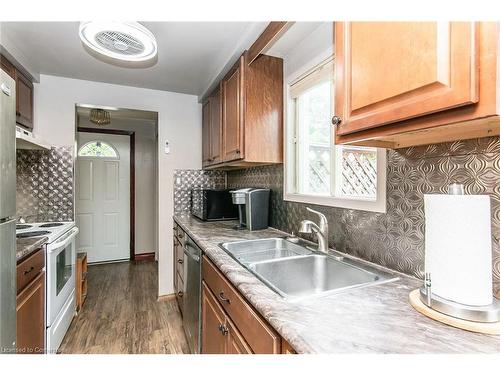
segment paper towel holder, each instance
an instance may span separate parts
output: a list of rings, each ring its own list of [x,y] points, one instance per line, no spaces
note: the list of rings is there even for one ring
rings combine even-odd
[[[500,322],[500,300],[499,300],[493,296],[493,300],[491,304],[483,306],[472,306],[463,304],[448,300],[432,293],[431,273],[425,273],[424,278],[424,285],[420,289],[420,300],[428,307],[442,313],[456,318],[474,322],[489,323],[493,323]],[[448,186],[448,194],[453,195],[464,195],[464,184],[453,183]]]

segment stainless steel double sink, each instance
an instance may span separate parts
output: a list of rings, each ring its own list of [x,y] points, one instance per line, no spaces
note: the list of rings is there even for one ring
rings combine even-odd
[[[311,249],[302,240],[295,243],[283,238],[269,238],[265,239],[250,240],[222,243],[221,248],[281,296],[288,299],[301,299],[306,297],[321,296],[332,293],[337,293],[348,289],[357,288],[392,281],[398,279],[393,275],[369,266],[362,262],[353,259],[320,253]]]

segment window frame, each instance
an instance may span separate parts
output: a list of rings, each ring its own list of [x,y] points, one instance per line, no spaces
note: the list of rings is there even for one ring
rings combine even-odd
[[[108,142],[97,139],[95,139],[85,143],[81,146],[78,149],[76,154],[77,158],[84,159],[91,159],[106,160],[104,159],[111,160],[120,160],[120,155],[116,147]],[[85,147],[88,145],[96,142],[100,142],[105,144],[109,146],[115,152],[115,156],[105,156],[85,155],[80,155],[80,151]]]
[[[386,213],[386,179],[387,153],[386,149],[377,148],[377,170],[376,199],[357,197],[340,196],[328,195],[330,196],[296,193],[298,187],[297,174],[299,159],[299,154],[296,150],[294,137],[296,133],[296,110],[290,90],[292,85],[315,70],[320,66],[331,61],[335,62],[335,57],[329,50],[324,53],[315,57],[306,63],[298,70],[286,76],[284,88],[285,92],[285,111],[284,115],[285,119],[284,144],[284,200],[287,201],[309,204],[314,204],[333,207],[368,211],[382,213]],[[333,168],[331,182],[336,179],[332,176],[338,172],[338,165],[341,164],[341,159],[336,156],[340,153],[338,148],[334,148],[331,154],[331,160],[330,164]],[[333,83],[332,108],[334,112],[335,94],[335,83]],[[333,144],[335,144],[335,129],[331,133]],[[335,186],[330,186],[330,192],[337,190]]]

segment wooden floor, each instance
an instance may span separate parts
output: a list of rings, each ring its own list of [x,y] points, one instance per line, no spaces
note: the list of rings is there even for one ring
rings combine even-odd
[[[88,266],[88,297],[82,309],[74,319],[59,349],[60,353],[70,354],[83,353],[121,353],[125,354],[170,353],[176,354],[189,353],[188,347],[182,325],[182,320],[175,300],[157,302],[157,289],[158,275],[156,262],[125,262],[118,263]]]

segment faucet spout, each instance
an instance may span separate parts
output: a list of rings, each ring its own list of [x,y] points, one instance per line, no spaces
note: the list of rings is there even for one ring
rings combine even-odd
[[[311,209],[307,207],[308,211],[318,215],[320,219],[319,225],[310,220],[303,220],[300,225],[299,232],[304,233],[316,233],[318,240],[318,251],[328,253],[329,246],[328,245],[328,222],[325,215],[317,211]]]

